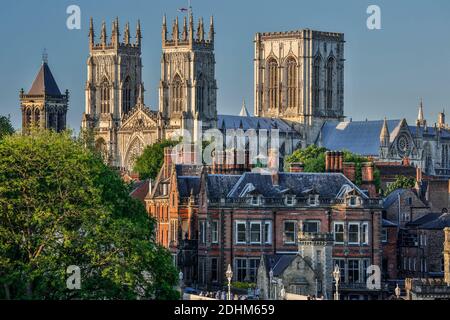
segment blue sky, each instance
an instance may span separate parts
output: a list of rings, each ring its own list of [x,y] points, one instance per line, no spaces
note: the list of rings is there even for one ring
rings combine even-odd
[[[218,83],[218,111],[224,114],[238,114],[243,97],[252,112],[253,106],[253,40],[255,32],[292,30],[307,28],[345,33],[346,42],[345,89],[345,114],[355,120],[390,118],[395,119],[406,118],[413,123],[416,117],[419,98],[424,97],[425,115],[430,124],[436,122],[438,112],[445,108],[450,114],[450,1],[446,0],[340,0],[311,0],[192,0],[195,17],[214,15],[216,28],[216,72]],[[177,8],[187,7],[187,0],[104,0],[86,1],[46,0],[40,1],[6,0],[1,2],[0,19],[0,38],[2,42],[0,52],[0,114],[10,114],[15,127],[20,128],[19,90],[23,87],[28,91],[40,66],[43,48],[47,49],[50,66],[61,90],[70,89],[71,95],[68,123],[73,128],[78,130],[84,108],[84,86],[86,78],[86,62],[88,55],[88,25],[90,16],[94,17],[97,36],[103,18],[107,21],[109,35],[112,18],[119,16],[121,28],[127,20],[134,27],[141,18],[143,33],[143,78],[146,89],[145,102],[154,109],[158,107],[157,90],[160,75],[161,35],[162,15],[167,12],[169,22],[178,14]],[[67,30],[66,25],[66,8],[73,4],[81,6],[82,30]],[[366,26],[367,15],[366,10],[371,3],[381,7],[382,30],[369,31]]]

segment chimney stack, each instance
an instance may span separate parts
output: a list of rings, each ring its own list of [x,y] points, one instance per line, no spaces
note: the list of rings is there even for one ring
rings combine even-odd
[[[370,198],[374,198],[377,196],[376,189],[374,182],[374,165],[371,161],[367,163],[363,163],[362,166],[362,183],[361,187],[369,192],[368,193],[368,194]]]
[[[292,173],[299,173],[304,172],[304,164],[299,162],[300,163],[291,163],[289,166],[289,172]]]
[[[347,163],[343,163],[343,173],[348,179],[354,183],[356,180],[356,167],[355,163],[351,162],[345,162]]]

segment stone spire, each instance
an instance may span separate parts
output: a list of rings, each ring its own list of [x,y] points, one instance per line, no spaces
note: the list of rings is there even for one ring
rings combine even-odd
[[[183,20],[183,24],[182,39],[183,41],[187,41],[188,34],[187,25],[187,20],[186,15]]]
[[[192,45],[194,38],[194,28],[193,15],[191,10],[189,17],[189,40]]]
[[[136,44],[139,48],[141,45],[142,35],[141,31],[141,27],[140,20],[138,20],[136,31]]]
[[[101,39],[101,44],[105,47],[107,43],[107,36],[106,29],[106,25],[105,21],[102,22]]]
[[[418,116],[416,124],[419,126],[426,126],[426,121],[424,117],[423,106],[423,99],[421,99],[420,102]]]
[[[124,40],[123,40],[126,45],[129,45],[130,43],[130,33],[129,22],[127,22],[127,24],[125,26],[124,36]]]
[[[445,110],[441,110],[443,111],[438,114],[438,127],[441,128],[441,129],[446,127],[445,116]]]
[[[209,40],[212,42],[214,42],[215,33],[214,24],[214,18],[212,15],[210,18],[210,23]]]
[[[203,18],[200,18],[199,21],[197,32],[197,38],[199,41],[203,41],[204,39],[204,31]]]
[[[385,117],[380,135],[380,143],[381,147],[389,147],[390,139],[390,135],[388,127],[387,118]]]
[[[162,30],[162,40],[164,44],[167,40],[167,24],[166,15],[165,13],[163,17]]]
[[[117,16],[116,18],[113,22],[112,27],[112,33],[111,40],[113,45],[115,46],[119,46],[120,40],[119,40],[120,35],[119,26],[119,20]]]
[[[172,40],[176,41],[177,42],[179,38],[179,27],[178,18],[177,16],[173,23],[172,34]]]
[[[143,106],[144,106],[144,92],[145,92],[144,88],[143,83],[140,83],[139,86],[137,101],[137,104]]]
[[[250,115],[246,107],[246,103],[244,98],[241,110],[239,116],[244,117],[250,117]]]
[[[95,44],[95,34],[93,22],[93,19],[94,18],[90,17],[90,21],[89,38],[91,49]]]

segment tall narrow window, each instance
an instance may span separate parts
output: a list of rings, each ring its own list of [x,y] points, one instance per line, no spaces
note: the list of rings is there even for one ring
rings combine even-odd
[[[268,63],[269,88],[269,93],[268,91],[269,99],[269,108],[272,109],[276,109],[278,106],[278,88],[279,84],[278,73],[278,64],[276,60],[275,59],[271,59]]]
[[[326,108],[328,109],[332,109],[333,105],[333,79],[334,63],[334,59],[330,58],[328,61],[326,69],[327,71],[326,92]]]
[[[172,87],[173,93],[173,99],[172,104],[173,112],[181,112],[183,107],[183,88],[182,81],[179,75],[177,74],[174,79],[173,84],[173,89]]]
[[[32,113],[31,109],[27,109],[26,112],[26,124],[29,128],[31,126],[32,118]]]
[[[127,114],[131,109],[131,82],[129,77],[127,77],[123,86],[122,99],[123,100],[122,105],[123,114]]]
[[[103,82],[103,83],[100,90],[101,92],[101,113],[110,113],[110,89],[106,79]]]
[[[334,224],[334,240],[335,244],[343,244],[344,242],[344,223],[340,223],[340,222]]]
[[[217,220],[213,220],[211,226],[211,231],[212,243],[217,244],[218,242],[219,237],[218,236],[219,222]]]
[[[211,258],[211,281],[213,282],[217,282],[218,280],[218,258]]]
[[[204,86],[202,74],[200,74],[197,80],[196,95],[197,106],[197,110],[200,114],[203,113],[204,107]]]
[[[245,222],[239,221],[241,222],[236,222],[236,243],[239,244],[245,244],[246,242],[246,222]]]
[[[35,118],[34,116],[35,125],[36,127],[40,127],[40,110],[36,109],[35,112]]]
[[[320,107],[320,77],[321,59],[320,57],[316,57],[316,58],[313,65],[313,106],[317,111]]]
[[[295,226],[296,222],[292,221],[285,221],[284,224],[284,243],[287,244],[295,244]]]
[[[289,58],[287,62],[287,108],[295,108],[297,104],[297,66],[296,60],[293,58]]]

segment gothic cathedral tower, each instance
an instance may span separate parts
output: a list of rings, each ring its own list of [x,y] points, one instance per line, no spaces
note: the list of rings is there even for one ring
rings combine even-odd
[[[29,92],[27,94],[22,88],[20,92],[20,100],[22,112],[22,129],[25,134],[31,127],[45,129],[51,129],[60,132],[66,129],[66,119],[68,107],[69,93],[67,89],[64,95],[61,93],[48,65],[46,54],[44,54],[42,65],[35,79]]]
[[[140,23],[138,22],[135,41],[131,43],[129,23],[127,23],[124,30],[123,43],[120,39],[119,22],[117,17],[113,23],[110,43],[108,42],[105,22],[103,22],[100,39],[100,43],[96,43],[93,22],[91,17],[89,39],[90,55],[87,62],[87,79],[85,91],[85,111],[83,115],[82,124],[83,129],[90,129],[94,131],[95,141],[95,146],[102,154],[106,162],[113,167],[122,167],[118,153],[118,132],[123,118],[136,104],[143,85],[141,75],[142,70],[141,55],[141,32]]]
[[[205,34],[203,19],[200,18],[196,32],[195,30],[192,12],[189,12],[189,22],[185,16],[180,32],[178,17],[173,21],[171,38],[168,37],[166,17],[163,17],[162,38],[161,80],[159,90],[159,109],[164,124],[165,138],[168,138],[180,129],[189,131],[193,140],[197,137],[201,124],[203,130],[216,127],[217,123],[216,93],[217,89],[215,74],[214,35],[215,34],[213,18],[211,17],[208,38]]]
[[[340,33],[323,32],[306,29],[297,31],[265,33],[257,33],[255,39],[255,58],[254,62],[255,82],[255,116],[280,118],[296,122],[308,145],[314,142],[324,121],[331,120],[343,121],[344,114],[344,35]]]

